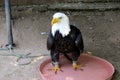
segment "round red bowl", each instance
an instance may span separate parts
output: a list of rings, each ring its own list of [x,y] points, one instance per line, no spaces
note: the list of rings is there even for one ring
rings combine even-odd
[[[51,63],[51,59],[48,59],[44,61],[40,64],[40,76],[41,76],[43,80],[111,80],[114,72],[114,68],[113,65],[104,59],[97,57],[89,55],[83,54],[79,57],[78,61],[78,65],[79,64],[81,65],[81,69],[74,70],[72,67],[72,63],[71,63],[63,56],[61,57],[59,63],[60,61],[60,65],[63,72],[59,71],[58,71],[56,75],[54,71],[52,71],[48,70],[54,67],[53,66]]]

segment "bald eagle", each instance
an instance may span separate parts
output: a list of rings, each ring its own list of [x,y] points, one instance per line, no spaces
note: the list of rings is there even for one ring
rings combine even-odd
[[[55,67],[51,70],[54,70],[56,72],[61,70],[59,64],[59,57],[60,53],[63,53],[72,63],[73,68],[76,69],[80,68],[80,65],[77,64],[77,60],[81,53],[83,52],[84,48],[82,36],[80,30],[76,27],[72,25],[70,25],[69,19],[64,13],[58,12],[54,14],[53,17],[52,21],[51,22],[52,27],[49,34],[47,41],[47,49],[50,50],[51,60],[52,58],[52,63],[54,66]],[[68,58],[70,57],[66,54],[69,53],[73,54],[72,55],[72,58]]]

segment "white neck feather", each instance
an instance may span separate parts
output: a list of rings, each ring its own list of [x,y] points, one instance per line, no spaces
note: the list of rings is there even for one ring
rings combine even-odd
[[[59,24],[54,24],[52,27],[52,34],[54,37],[57,30],[62,34],[62,37],[64,37],[68,35],[70,31],[70,25],[68,24],[61,24],[57,23]]]

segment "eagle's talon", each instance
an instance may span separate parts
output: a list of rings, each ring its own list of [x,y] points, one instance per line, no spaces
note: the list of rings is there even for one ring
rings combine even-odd
[[[79,69],[80,67],[80,65],[76,65],[78,64],[74,65],[73,66],[74,69]]]
[[[55,72],[55,73],[56,75],[58,71],[64,72],[59,68],[61,67],[56,66],[51,69],[47,69]]]
[[[73,68],[76,70],[81,68],[81,66],[76,64],[73,64]]]

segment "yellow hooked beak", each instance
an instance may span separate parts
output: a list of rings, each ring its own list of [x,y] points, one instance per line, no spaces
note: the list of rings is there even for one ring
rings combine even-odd
[[[56,18],[53,18],[51,24],[53,27],[53,24],[60,22],[60,19]]]

